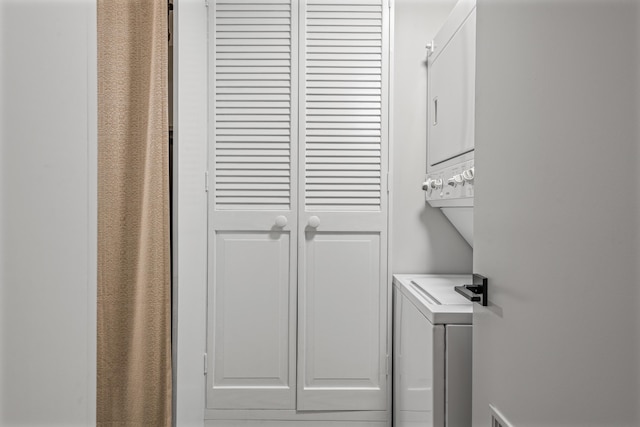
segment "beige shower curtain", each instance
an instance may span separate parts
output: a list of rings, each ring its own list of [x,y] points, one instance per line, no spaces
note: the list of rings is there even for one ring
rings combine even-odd
[[[98,332],[97,391],[97,426],[171,426],[171,356],[170,313],[171,309],[168,164],[167,0],[98,0],[98,123],[99,145],[98,152]]]

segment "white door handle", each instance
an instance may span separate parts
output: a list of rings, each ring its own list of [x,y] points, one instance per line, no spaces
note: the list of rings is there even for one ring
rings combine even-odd
[[[438,98],[436,97],[434,98],[433,99],[434,111],[434,115],[433,126],[439,125],[438,124]]]
[[[308,221],[308,225],[313,228],[316,228],[320,225],[320,221],[319,217],[315,216],[311,216]]]
[[[285,216],[281,215],[276,217],[275,222],[276,226],[281,228],[286,226],[288,222],[287,218]]]

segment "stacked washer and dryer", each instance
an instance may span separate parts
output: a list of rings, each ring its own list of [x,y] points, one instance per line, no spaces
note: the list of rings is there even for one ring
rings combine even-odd
[[[472,275],[406,275],[398,274],[393,277],[394,314],[394,427],[418,427],[431,426],[464,427],[471,425],[472,303],[469,299],[471,295],[462,285],[473,283]],[[475,57],[475,0],[460,0],[435,38],[428,45],[428,106],[427,175],[423,186],[427,202],[432,206],[440,209],[473,248],[474,147]]]
[[[427,45],[428,53],[427,64],[428,88],[427,176],[423,186],[427,201],[431,206],[439,208],[452,223],[469,244],[473,247],[473,216],[475,169],[474,164],[475,86],[475,43],[476,25],[475,0],[459,0],[445,23],[434,39]]]

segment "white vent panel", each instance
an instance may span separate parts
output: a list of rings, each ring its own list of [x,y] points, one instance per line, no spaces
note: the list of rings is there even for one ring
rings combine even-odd
[[[306,210],[328,210],[379,211],[382,205],[383,135],[382,121],[383,107],[383,5],[381,0],[357,0],[346,2],[334,0],[309,0],[304,15],[304,71],[305,75],[304,94],[304,150],[305,180],[304,195]]]
[[[214,175],[213,194],[216,210],[290,210],[296,180],[292,159],[298,154],[295,147],[297,100],[292,89],[296,87],[296,53],[294,11],[290,0],[220,0],[215,2],[214,37],[213,53],[215,60],[213,87],[214,108],[213,115],[214,130],[213,141]]]

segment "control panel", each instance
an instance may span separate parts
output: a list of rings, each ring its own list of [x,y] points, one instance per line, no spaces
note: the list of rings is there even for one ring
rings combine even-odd
[[[474,185],[474,177],[475,173],[473,160],[469,160],[440,170],[426,175],[426,179],[422,187],[426,195],[426,200],[432,207],[447,207],[452,206],[469,207],[473,207]]]

